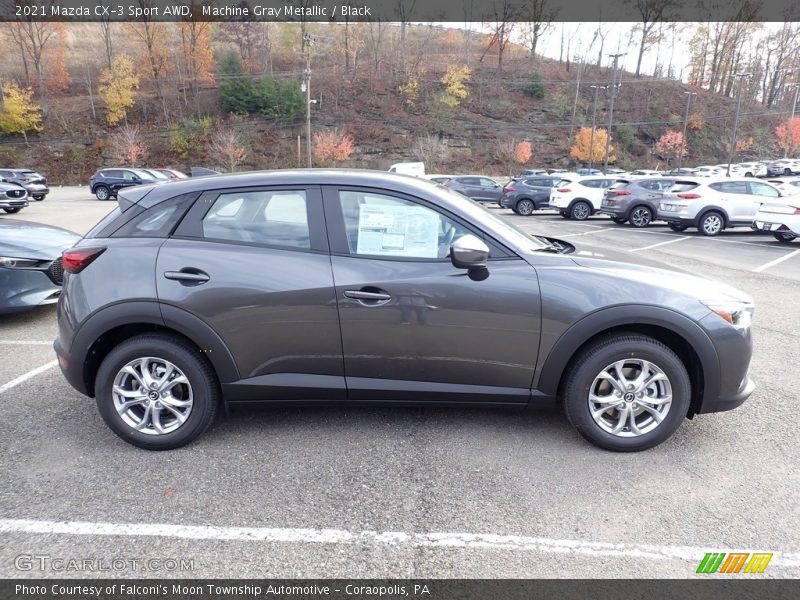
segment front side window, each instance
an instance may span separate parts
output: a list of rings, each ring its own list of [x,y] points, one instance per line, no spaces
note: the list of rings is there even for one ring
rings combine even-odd
[[[488,188],[496,187],[499,185],[493,180],[486,178],[481,178],[480,180],[480,184],[484,187],[490,187]]]
[[[370,192],[350,191],[340,191],[339,196],[350,252],[357,255],[398,258],[442,259],[448,257],[450,246],[454,239],[470,232],[465,228],[431,209],[411,201]]]
[[[202,220],[202,230],[204,238],[220,240],[252,243],[293,248],[311,249],[306,198],[305,192],[301,190],[281,190],[279,191],[252,191],[221,194],[214,202]]]

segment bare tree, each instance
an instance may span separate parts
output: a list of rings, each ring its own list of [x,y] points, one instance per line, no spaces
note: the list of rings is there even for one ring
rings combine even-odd
[[[450,160],[451,154],[451,149],[442,139],[435,135],[427,135],[416,139],[411,149],[414,155],[422,160],[429,171],[434,172]]]
[[[553,23],[559,11],[559,7],[552,5],[550,0],[528,0],[527,4],[524,6],[522,16],[527,20],[525,32],[525,40],[530,52],[530,57],[532,64],[535,60],[536,50],[541,39],[553,26]]]
[[[640,39],[637,63],[635,74],[636,79],[640,77],[641,65],[646,50],[656,41],[655,31],[654,30],[657,25],[665,20],[669,15],[670,10],[677,5],[678,0],[627,0],[633,3],[640,15],[641,20],[635,29],[640,33]]]
[[[211,149],[214,154],[224,159],[226,169],[230,172],[234,172],[247,156],[247,150],[238,133],[235,129],[231,128],[218,130],[213,137],[211,143]]]
[[[110,142],[112,154],[112,158],[116,163],[128,165],[134,167],[141,165],[149,153],[149,147],[143,138],[138,126],[134,126],[126,124],[116,133],[110,137]]]
[[[497,67],[500,72],[502,70],[504,54],[516,24],[514,19],[517,17],[516,7],[511,0],[494,0],[492,7],[491,20],[494,30],[489,43],[483,53],[479,62],[482,62],[484,58],[490,49],[496,46],[498,50],[498,58]]]

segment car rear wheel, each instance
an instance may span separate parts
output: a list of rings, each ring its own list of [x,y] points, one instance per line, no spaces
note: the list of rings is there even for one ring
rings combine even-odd
[[[640,228],[646,227],[651,223],[653,215],[651,210],[645,206],[637,206],[630,212],[630,223],[633,227]]]
[[[524,216],[528,216],[532,214],[535,210],[535,206],[532,200],[528,199],[522,199],[517,202],[514,211],[518,214]]]
[[[103,185],[99,185],[95,190],[95,194],[98,200],[104,201],[109,199],[111,194],[109,188]]]
[[[783,173],[784,176],[788,176],[792,175],[792,171],[788,168],[784,168]]]
[[[579,201],[574,204],[570,210],[570,214],[571,218],[580,221],[588,219],[591,214],[591,206],[587,202],[583,201]]]
[[[753,173],[751,172],[746,172],[745,175],[747,177],[753,177]]]
[[[651,337],[632,333],[614,335],[600,339],[581,352],[567,372],[563,392],[564,409],[569,420],[582,436],[599,447],[614,451],[639,451],[654,447],[669,438],[681,424],[688,411],[691,398],[691,384],[686,368],[678,356],[668,347]]]
[[[9,208],[5,208],[3,209],[6,213],[13,214],[20,212],[21,208],[22,207],[13,207]]]
[[[45,197],[44,195],[40,194],[35,194],[31,197],[36,201],[42,201]]]
[[[212,368],[196,349],[187,343],[166,335],[148,334],[132,338],[115,347],[103,361],[97,374],[95,390],[98,409],[106,424],[124,441],[139,447],[151,450],[168,450],[188,444],[207,430],[215,417],[220,398],[219,386]]]
[[[723,215],[716,211],[709,211],[702,216],[698,223],[698,228],[703,235],[710,236],[716,236],[725,228],[725,224]]]
[[[795,240],[797,236],[793,235],[795,234],[780,232],[773,233],[774,238],[780,242],[785,243],[790,243]]]
[[[670,229],[676,232],[683,232],[687,230],[688,226],[686,225],[674,223],[670,223],[669,226]]]

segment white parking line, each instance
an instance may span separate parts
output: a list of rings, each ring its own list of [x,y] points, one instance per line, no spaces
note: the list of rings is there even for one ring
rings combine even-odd
[[[572,237],[589,235],[597,233],[601,233],[609,230],[613,228],[604,228],[602,229],[598,229],[581,233],[577,233],[562,235],[558,237],[563,238],[568,238]]]
[[[799,254],[800,254],[800,248],[788,254],[771,261],[760,266],[756,268],[752,269],[752,272],[761,272],[769,268],[787,260]]]
[[[577,554],[596,556],[614,556],[699,562],[707,551],[729,552],[725,549],[697,547],[605,542],[509,535],[443,532],[421,533],[362,531],[335,529],[238,527],[197,526],[168,524],[88,522],[15,519],[0,519],[0,532],[45,534],[138,537],[146,536],[198,540],[231,540],[249,542],[338,544],[364,544],[394,546],[434,547],[503,549],[544,553]],[[786,567],[800,567],[800,553],[779,552],[768,548],[774,555],[770,565]],[[740,552],[748,549],[735,549]]]
[[[0,394],[16,386],[37,375],[54,367],[59,363],[56,359],[48,363],[30,371],[20,376],[1,386],[0,387]]]
[[[637,248],[630,250],[633,252],[652,249],[661,246],[665,245],[670,244],[691,238],[687,236],[678,237],[673,239],[658,243],[643,247]]]
[[[9,341],[4,340],[0,341],[0,345],[33,345],[52,346],[53,342],[51,341],[27,340]]]

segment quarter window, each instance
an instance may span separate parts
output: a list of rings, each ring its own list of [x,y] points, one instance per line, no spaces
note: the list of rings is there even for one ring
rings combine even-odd
[[[469,232],[467,229],[429,208],[407,200],[369,192],[341,191],[339,195],[350,252],[357,255],[398,258],[414,258],[441,259],[447,257],[453,240]]]
[[[222,194],[215,201],[202,220],[203,237],[211,239],[253,243],[293,248],[310,249],[310,241],[306,197],[305,192],[301,190],[288,190],[284,191],[256,191]]]

